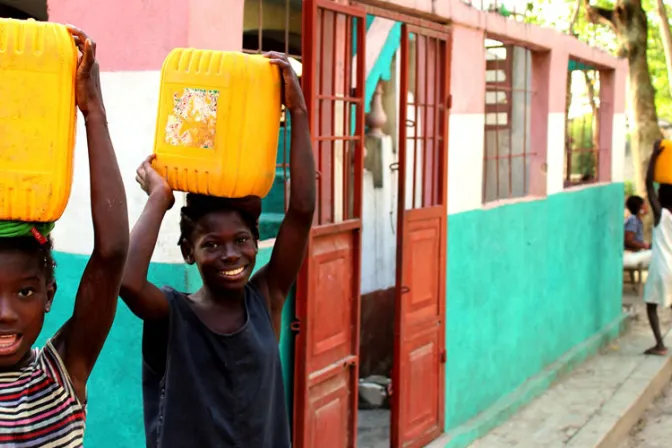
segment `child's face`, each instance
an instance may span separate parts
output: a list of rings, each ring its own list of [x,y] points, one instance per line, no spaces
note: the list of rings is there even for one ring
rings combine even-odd
[[[209,288],[217,290],[238,290],[244,287],[252,273],[256,261],[257,245],[250,230],[238,212],[234,211],[222,211],[209,213],[200,219],[191,237],[191,243],[183,247],[183,254],[188,262],[197,264],[204,282]]]
[[[646,202],[644,202],[641,207],[639,213],[640,216],[645,216],[648,212],[648,206]]]
[[[0,251],[0,369],[8,369],[16,366],[29,357],[32,346],[41,331],[43,325],[45,312],[49,311],[55,290],[54,285],[47,285],[44,261],[39,256],[16,250]]]

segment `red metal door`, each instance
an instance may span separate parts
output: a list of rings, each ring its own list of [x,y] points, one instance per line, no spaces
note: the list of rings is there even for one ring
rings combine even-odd
[[[315,221],[304,265],[297,283],[296,304],[297,322],[294,330],[298,330],[295,358],[294,425],[293,439],[295,448],[342,448],[356,446],[360,293],[361,201],[363,162],[364,106],[364,72],[365,14],[361,9],[324,0],[304,0],[303,7],[303,88],[306,95],[317,167],[318,200]]]
[[[441,435],[444,424],[444,388],[445,334],[444,330],[447,221],[446,195],[447,163],[447,111],[451,100],[448,93],[449,79],[450,50],[448,30],[439,28],[434,30],[407,25],[402,26],[402,55],[399,154],[399,183],[396,311],[391,443],[393,447],[421,447]]]

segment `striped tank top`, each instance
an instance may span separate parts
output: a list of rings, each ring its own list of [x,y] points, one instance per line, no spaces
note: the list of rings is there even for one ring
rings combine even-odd
[[[34,349],[33,362],[17,371],[0,372],[0,447],[26,448],[31,447],[67,448],[83,446],[86,411],[76,396],[69,377],[62,360],[50,340],[43,349]]]

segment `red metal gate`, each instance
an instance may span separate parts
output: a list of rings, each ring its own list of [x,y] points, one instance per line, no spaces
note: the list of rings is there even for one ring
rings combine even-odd
[[[450,46],[447,28],[428,29],[406,24],[402,27],[401,99],[400,104],[398,227],[396,309],[391,436],[392,447],[421,447],[441,434],[444,426],[444,391],[445,335],[444,331],[447,221],[446,195],[447,165],[447,111],[450,106],[449,83]]]
[[[362,183],[363,174],[365,14],[362,9],[325,0],[304,0],[303,5],[303,88],[306,95],[318,172],[318,196],[317,211],[305,261],[297,283],[296,312],[298,321],[293,329],[298,330],[295,359],[294,422],[294,447],[299,448],[342,448],[356,446],[359,337]]]

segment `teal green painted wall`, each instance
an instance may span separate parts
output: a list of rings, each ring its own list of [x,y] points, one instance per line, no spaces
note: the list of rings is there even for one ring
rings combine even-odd
[[[123,302],[119,301],[118,311],[111,331],[88,383],[88,394],[89,398],[85,446],[100,447],[144,447],[144,432],[142,414],[141,368],[141,321],[130,312]],[[83,270],[88,260],[87,256],[56,252],[55,257],[57,264],[56,276],[58,284],[57,294],[51,311],[47,316],[46,322],[37,344],[42,346],[47,338],[51,337],[72,314],[75,296]],[[159,285],[169,285],[179,290],[185,290],[186,273],[183,264],[152,264],[149,273],[150,280]]]
[[[98,448],[141,447],[145,445],[142,411],[141,368],[141,323],[120,300],[115,321],[88,384],[89,399],[85,445]],[[87,261],[88,256],[56,252],[58,292],[52,310],[48,315],[37,345],[42,346],[72,314],[75,296],[82,273]],[[184,264],[154,264],[150,266],[149,279],[157,285],[169,285],[180,291],[195,291],[201,281],[196,269],[186,269]],[[291,404],[293,361],[293,337],[289,329],[293,312],[293,301],[288,299],[283,316],[283,327],[281,345],[281,359],[290,410]],[[271,249],[263,249],[259,252],[257,266],[262,266],[269,261]]]
[[[446,431],[455,428],[484,411],[574,347],[597,333],[617,318],[621,312],[623,218],[624,184],[617,183],[552,195],[545,199],[450,215],[448,219],[448,250],[446,324],[446,345],[447,349],[445,419]]]

